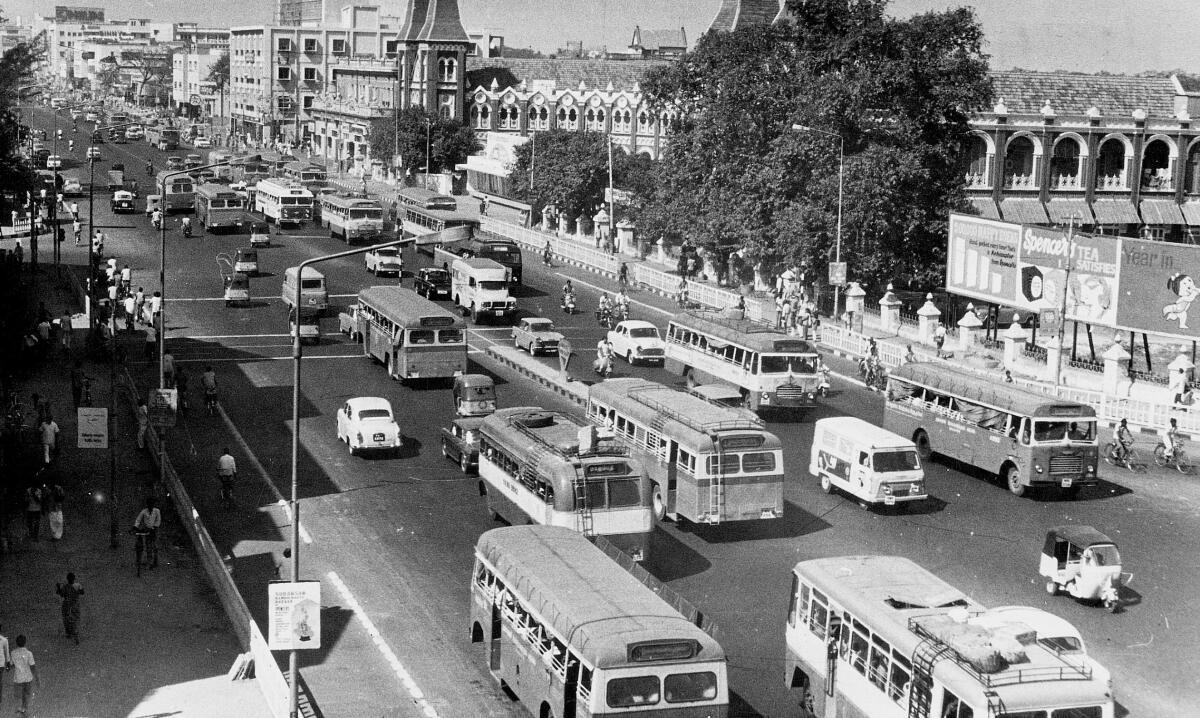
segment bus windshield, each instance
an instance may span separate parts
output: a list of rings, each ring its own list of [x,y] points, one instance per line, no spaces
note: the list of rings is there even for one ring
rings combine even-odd
[[[1043,421],[1039,420],[1034,422],[1034,439],[1036,443],[1052,443],[1066,441],[1075,441],[1092,442],[1096,436],[1096,424],[1094,420],[1083,420],[1077,419],[1069,421]]]
[[[815,369],[815,358],[810,356],[794,355],[762,355],[760,362],[760,372],[764,374],[790,373],[801,374],[813,373]]]
[[[376,208],[369,208],[367,209],[351,209],[349,215],[351,219],[382,219],[382,209]]]
[[[873,467],[875,471],[882,473],[912,471],[920,469],[917,453],[912,450],[896,450],[875,453],[873,459]]]
[[[507,283],[503,281],[487,280],[485,281],[480,281],[479,286],[482,290],[495,291],[503,290],[507,289]]]

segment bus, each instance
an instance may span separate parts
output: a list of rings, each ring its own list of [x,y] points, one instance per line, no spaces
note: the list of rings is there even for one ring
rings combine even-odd
[[[383,210],[378,201],[354,195],[340,193],[321,195],[319,204],[321,224],[330,230],[330,236],[336,238],[340,236],[348,245],[357,239],[379,235],[383,229]]]
[[[721,381],[739,387],[747,408],[762,414],[772,409],[801,413],[815,407],[820,377],[816,370],[818,358],[816,349],[808,342],[753,321],[728,317],[721,312],[694,310],[675,315],[668,324],[664,367],[672,373],[685,377],[689,386]]]
[[[214,182],[198,185],[195,190],[194,206],[198,222],[210,233],[221,229],[232,230],[241,226],[245,211],[245,198],[243,194],[233,190],[227,185]]]
[[[432,255],[435,246],[449,244],[471,238],[480,225],[478,217],[475,213],[444,209],[430,209],[409,205],[398,206],[397,225],[401,228],[404,237],[415,237],[416,248]]]
[[[589,536],[602,535],[637,562],[648,558],[650,536],[654,525],[647,475],[640,461],[631,458],[625,448],[613,441],[597,439],[595,429],[565,414],[535,407],[502,408],[485,418],[480,428],[479,488],[494,519],[502,517],[514,524],[527,522],[565,527]]]
[[[145,137],[149,145],[153,146],[162,151],[168,151],[178,149],[180,138],[180,133],[178,129],[168,127],[161,125],[149,125],[145,127]]]
[[[115,113],[109,116],[105,124],[110,125],[123,125],[131,122],[130,117],[124,113]],[[125,129],[124,127],[120,129],[123,133]]]
[[[257,153],[261,159],[262,163],[267,167],[270,177],[275,177],[280,178],[284,177],[284,167],[290,163],[297,162],[298,158],[289,153],[282,153],[272,150],[263,150]]]
[[[158,172],[155,184],[155,191],[164,195],[160,201],[164,213],[182,212],[193,211],[195,207],[195,187],[193,177],[172,170]]]
[[[1114,718],[1114,698],[1109,671],[1090,657],[1078,632],[1069,623],[1040,609],[1014,606],[987,609],[916,563],[899,556],[848,556],[800,561],[793,570],[785,630],[785,685],[797,692],[809,715],[856,715],[884,718]]]
[[[211,168],[216,177],[223,180],[232,181],[234,178],[235,169],[234,164],[230,161],[239,156],[239,153],[229,149],[214,149],[209,153],[208,160],[208,164],[218,164],[228,162],[230,163]]]
[[[471,641],[488,645],[487,660],[492,677],[511,690],[533,716],[652,716],[665,718],[725,718],[729,702],[726,656],[719,643],[663,597],[672,591],[648,576],[646,585],[583,536],[555,526],[516,526],[488,530],[477,540],[470,592]]]
[[[651,481],[652,503],[656,519],[671,518],[711,524],[781,518],[784,510],[784,467],[781,441],[758,421],[737,410],[713,406],[702,399],[668,387],[637,378],[614,378],[593,384],[588,391],[587,416],[595,424],[608,430],[646,466]]]
[[[273,221],[280,225],[289,224],[300,226],[311,219],[313,206],[313,194],[301,185],[285,180],[269,178],[257,182],[254,196],[255,210],[263,214],[269,222]]]
[[[465,374],[467,366],[466,324],[461,317],[405,288],[393,285],[367,287],[358,293],[357,318],[358,336],[362,337],[364,355],[382,363],[390,377],[401,380],[417,380],[451,378]]]
[[[453,211],[457,210],[457,202],[453,197],[440,194],[432,190],[418,187],[407,187],[396,192],[395,202],[400,206],[409,206],[431,210],[442,210]]]
[[[999,383],[941,362],[911,362],[896,368],[889,377],[883,428],[912,440],[925,461],[934,453],[974,466],[998,477],[1016,497],[1024,495],[1029,487],[1057,488],[1070,497],[1077,496],[1081,487],[1098,485],[1099,442],[1095,409],[1088,405],[1057,398],[1008,383]]]
[[[325,186],[328,178],[326,169],[322,166],[301,161],[287,162],[283,167],[281,173],[282,177],[299,183],[312,191]]]
[[[459,257],[479,257],[493,260],[509,269],[509,280],[511,284],[518,285],[522,284],[522,256],[519,245],[514,240],[493,236],[476,235],[458,240],[444,241],[435,249],[435,254],[438,249]]]

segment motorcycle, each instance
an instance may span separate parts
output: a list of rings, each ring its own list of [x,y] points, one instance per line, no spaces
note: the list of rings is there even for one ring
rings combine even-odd
[[[145,171],[148,176],[154,176],[154,169],[152,163],[148,162],[145,166]]]
[[[882,390],[886,388],[887,378],[887,372],[877,358],[871,357],[865,357],[859,361],[859,369],[862,380],[868,389],[875,389]]]
[[[819,380],[817,391],[818,395],[823,398],[828,396],[831,386],[830,375],[831,373],[829,367],[823,367],[818,370]]]
[[[152,225],[153,229],[157,231],[162,229],[162,221],[160,217],[154,216],[151,220]]]
[[[598,356],[593,363],[593,369],[597,375],[605,379],[611,376],[613,368],[612,356]]]
[[[185,217],[185,219],[182,225],[182,233],[185,238],[192,238],[192,226],[190,222]]]
[[[573,315],[576,313],[576,305],[575,294],[570,293],[563,295],[563,296],[560,302],[560,306],[563,312]]]

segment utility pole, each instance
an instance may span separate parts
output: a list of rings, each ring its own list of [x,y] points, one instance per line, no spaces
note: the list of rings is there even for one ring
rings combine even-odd
[[[1068,248],[1063,286],[1059,289],[1061,296],[1058,335],[1058,350],[1054,383],[1056,396],[1061,382],[1061,370],[1063,346],[1065,338],[1065,330],[1068,290],[1074,258],[1075,240],[1075,228],[1076,214],[1073,213],[1069,218],[1067,235],[1068,243]]]

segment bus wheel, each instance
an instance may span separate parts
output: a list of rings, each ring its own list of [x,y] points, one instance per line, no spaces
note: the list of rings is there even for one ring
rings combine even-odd
[[[470,463],[467,455],[464,453],[460,454],[459,461],[459,465],[462,473],[465,475],[470,473]]]
[[[928,461],[932,454],[931,446],[928,436],[925,431],[920,430],[914,439],[920,458],[924,461]]]
[[[684,371],[684,377],[688,388],[693,388],[698,385],[699,382],[697,381],[693,371],[691,368],[686,368]]]
[[[540,711],[539,718],[555,718],[553,710],[551,706],[546,703],[542,703]]]
[[[1006,482],[1009,490],[1014,496],[1021,497],[1026,493],[1027,487],[1022,483],[1020,472],[1016,466],[1010,465],[1005,473]]]
[[[823,492],[827,494],[832,493],[833,487],[830,479],[827,474],[822,474],[820,481],[820,485]]]
[[[663,521],[665,518],[665,503],[660,489],[656,487],[653,494],[652,503],[653,511],[656,521]]]

